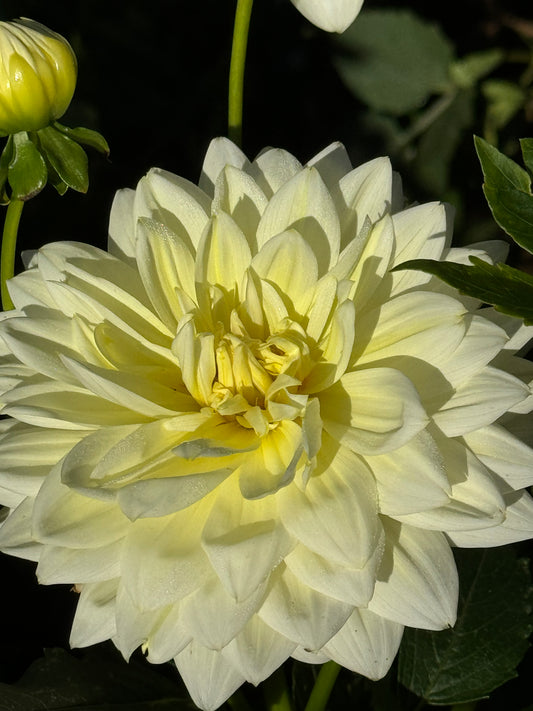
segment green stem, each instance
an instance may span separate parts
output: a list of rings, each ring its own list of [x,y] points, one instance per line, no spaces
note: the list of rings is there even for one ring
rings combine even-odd
[[[267,711],[291,711],[292,709],[285,676],[283,668],[279,668],[267,681],[263,687]]]
[[[314,686],[311,692],[305,711],[324,711],[336,680],[341,668],[336,662],[330,661],[322,665]]]
[[[11,310],[14,306],[9,295],[6,284],[7,280],[14,276],[14,271],[16,248],[17,235],[21,215],[24,204],[23,200],[12,199],[8,206],[4,226],[1,249],[0,260],[0,286],[2,306],[4,311]]]
[[[243,86],[249,26],[253,3],[253,0],[238,0],[235,17],[230,67],[228,105],[228,135],[230,139],[240,146],[242,145]]]

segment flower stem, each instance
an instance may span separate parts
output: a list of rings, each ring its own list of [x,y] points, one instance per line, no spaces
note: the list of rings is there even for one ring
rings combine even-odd
[[[240,146],[242,145],[243,86],[248,34],[253,0],[238,0],[236,9],[230,67],[228,105],[228,135],[230,139]]]
[[[336,662],[330,661],[322,665],[304,711],[324,711],[337,677],[341,668]]]
[[[21,215],[24,204],[23,200],[13,199],[9,202],[7,210],[4,226],[1,249],[0,260],[0,286],[2,306],[4,311],[11,310],[14,306],[9,295],[6,284],[7,280],[14,276],[14,269],[16,249],[17,234]]]
[[[280,667],[268,680],[263,686],[267,711],[292,711],[291,703],[284,672]]]

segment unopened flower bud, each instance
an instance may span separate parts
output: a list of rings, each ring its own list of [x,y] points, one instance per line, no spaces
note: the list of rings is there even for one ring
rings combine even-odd
[[[77,63],[75,54],[66,39],[41,24],[25,18],[9,22],[0,22],[0,135],[6,135],[24,131],[38,131],[63,115],[70,103],[75,89],[77,74]]]

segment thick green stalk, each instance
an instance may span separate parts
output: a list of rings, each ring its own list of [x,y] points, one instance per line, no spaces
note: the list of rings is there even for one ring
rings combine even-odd
[[[238,0],[235,18],[230,68],[228,106],[228,137],[238,145],[242,145],[243,90],[245,65],[249,26],[253,3],[253,0]]]
[[[22,211],[24,204],[23,200],[12,199],[8,206],[4,226],[1,249],[0,260],[0,274],[2,307],[4,311],[11,310],[14,306],[8,293],[6,284],[7,280],[14,276],[14,271],[17,237],[19,224]]]
[[[336,680],[341,668],[336,662],[330,661],[322,665],[314,686],[311,692],[305,711],[324,711]]]

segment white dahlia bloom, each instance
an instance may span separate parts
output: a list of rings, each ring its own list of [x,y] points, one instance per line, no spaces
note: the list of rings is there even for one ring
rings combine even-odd
[[[361,10],[364,0],[291,0],[294,6],[312,23],[325,31],[332,32],[343,33],[353,22]]]
[[[34,254],[27,270],[9,282],[15,310],[5,313],[0,327],[2,413],[0,497],[11,510],[0,530],[1,550],[36,562],[40,583],[74,583],[81,592],[72,630],[71,645],[86,646],[111,638],[126,658],[140,645],[153,663],[174,660],[198,707],[214,710],[245,680],[258,685],[289,657],[318,663],[331,659],[374,680],[384,676],[395,657],[405,626],[436,630],[455,624],[458,584],[451,546],[494,546],[533,536],[533,501],[523,488],[533,483],[532,452],[518,437],[521,415],[533,409],[532,365],[515,354],[530,338],[531,330],[420,272],[390,272],[395,265],[416,257],[465,261],[471,253],[489,260],[501,258],[501,244],[451,250],[449,221],[442,203],[405,207],[388,159],[378,158],[353,170],[341,145],[330,146],[304,166],[284,150],[266,149],[251,163],[228,139],[216,139],[208,150],[199,187],[171,173],[154,168],[136,187],[118,193],[111,214],[109,253],[75,241],[50,244]]]

